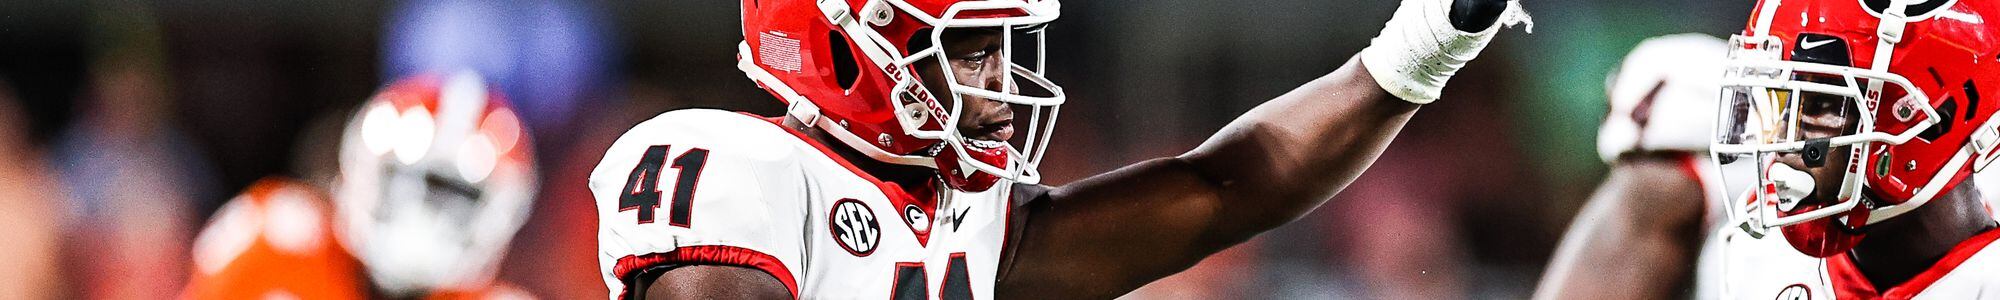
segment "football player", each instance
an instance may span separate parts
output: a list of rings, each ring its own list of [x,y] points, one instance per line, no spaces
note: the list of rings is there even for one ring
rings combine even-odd
[[[1735,218],[1720,240],[1721,265],[1715,275],[1698,279],[1718,287],[1713,297],[1740,299],[2000,299],[2000,248],[1991,243],[2000,236],[1999,225],[1984,207],[1977,184],[1967,184],[1971,173],[1990,166],[2000,142],[1993,88],[2000,82],[2000,26],[1984,21],[1988,15],[2000,17],[2000,3],[1984,1],[1925,0],[1919,1],[1762,0],[1757,5],[1744,31],[1730,40],[1712,149],[1726,176],[1754,177],[1755,184],[1728,209]]]
[[[1723,39],[1692,33],[1649,38],[1636,46],[1605,82],[1609,108],[1598,138],[1599,156],[1611,167],[1606,178],[1579,213],[1551,261],[1535,296],[1539,299],[1631,299],[1660,298],[1681,293],[1692,285],[1699,255],[1712,255],[1702,240],[1725,223],[1726,186],[1740,188],[1748,184],[1726,185],[1709,155],[1710,125],[1714,123],[1722,65],[1728,44]]]
[[[498,264],[515,232],[526,220],[537,180],[527,132],[504,99],[472,72],[449,75],[420,75],[394,83],[365,103],[347,123],[339,142],[339,174],[333,189],[321,188],[305,182],[275,177],[258,181],[222,207],[197,238],[194,251],[195,275],[184,295],[194,299],[248,299],[271,298],[334,299],[392,298],[457,299],[527,296],[519,290],[495,280]]]
[[[635,126],[614,143],[588,179],[598,207],[601,272],[612,299],[801,298],[873,299],[1110,298],[1190,267],[1208,255],[1303,216],[1343,188],[1374,160],[1418,108],[1437,99],[1444,82],[1483,48],[1503,25],[1525,21],[1525,15],[1509,0],[1406,0],[1371,46],[1333,72],[1253,109],[1195,149],[1178,156],[1152,159],[1060,187],[1042,186],[1037,169],[1065,90],[1043,76],[1042,35],[1059,14],[1056,0],[743,0],[743,43],[738,46],[739,69],[789,107],[785,116],[770,118],[720,110],[690,109],[667,112]]]

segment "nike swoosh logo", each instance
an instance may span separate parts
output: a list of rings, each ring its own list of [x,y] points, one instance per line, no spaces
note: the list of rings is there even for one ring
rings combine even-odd
[[[950,221],[954,232],[958,230],[964,219],[966,214],[972,207],[966,207],[950,215],[948,221]]]
[[[1827,40],[1809,41],[1805,41],[1801,42],[1802,49],[1810,49],[1829,44],[1837,40],[1833,39],[1825,39]]]

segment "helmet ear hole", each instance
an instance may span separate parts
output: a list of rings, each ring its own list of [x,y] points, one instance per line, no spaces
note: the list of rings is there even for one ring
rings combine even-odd
[[[1935,107],[1939,119],[1936,124],[1918,135],[1919,138],[1929,141],[1936,141],[1947,133],[1951,132],[1953,123],[1959,123],[1956,117],[1958,110],[1958,105],[1955,98],[1947,98],[1944,103]]]
[[[858,64],[852,50],[853,45],[838,31],[829,31],[829,39],[830,57],[835,73],[836,82],[844,90],[853,90],[858,76]]]
[[[932,28],[923,28],[914,32],[905,44],[906,52],[920,51],[932,47]]]

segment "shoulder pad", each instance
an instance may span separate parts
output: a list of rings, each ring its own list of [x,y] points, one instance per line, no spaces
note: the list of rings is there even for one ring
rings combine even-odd
[[[1598,148],[1601,159],[1608,163],[1627,153],[1654,151],[1676,151],[1707,152],[1718,100],[1722,67],[1727,45],[1723,40],[1702,34],[1686,33],[1651,38],[1639,43],[1607,79],[1608,112],[1599,132]]]
[[[720,110],[693,109],[668,112],[637,125],[618,139],[593,170],[588,183],[598,211],[600,265],[607,284],[615,295],[621,291],[627,275],[653,267],[702,264],[753,267],[785,280],[803,259],[805,197],[806,189],[800,164],[804,143],[774,123],[748,115]]]

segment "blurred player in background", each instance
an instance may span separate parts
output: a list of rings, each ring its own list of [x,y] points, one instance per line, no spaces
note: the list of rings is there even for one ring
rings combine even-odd
[[[1717,287],[1703,296],[1739,299],[2000,299],[2000,248],[1991,243],[2000,236],[1997,223],[1969,176],[2000,156],[1999,104],[1991,100],[2000,76],[2000,26],[1983,20],[1988,16],[2000,17],[2000,2],[1943,0],[1911,1],[1767,0],[1759,2],[1741,35],[1731,38],[1713,150],[1726,175],[1753,178],[1756,186],[1726,207],[1734,218],[1719,240],[1722,261],[1712,276],[1706,271],[1699,280]]]
[[[59,251],[61,243],[60,195],[51,192],[59,189],[54,179],[49,177],[41,151],[30,141],[26,116],[21,109],[8,82],[0,79],[0,237],[6,237],[6,246],[0,249],[0,273],[0,299],[53,299],[59,297]]]
[[[525,293],[495,280],[496,269],[512,237],[527,217],[537,179],[526,129],[502,97],[472,72],[448,75],[421,75],[394,83],[365,103],[347,124],[339,144],[339,175],[333,188],[323,188],[300,181],[276,177],[259,181],[223,206],[197,238],[194,254],[195,276],[184,296],[197,299],[239,299],[287,296],[309,299],[410,298],[440,299],[525,297]]]
[[[1608,176],[1571,224],[1536,292],[1537,299],[1645,299],[1684,294],[1693,281],[1704,239],[1728,219],[1723,210],[1727,193],[1724,182],[1708,152],[1714,121],[1726,42],[1715,37],[1689,33],[1650,38],[1638,44],[1605,81],[1609,108],[1597,140],[1600,157],[1611,167]],[[1713,254],[1703,249],[1701,256]]]
[[[1065,93],[1043,76],[1042,33],[1060,15],[1058,1],[855,0],[843,1],[742,1],[744,43],[739,46],[739,68],[790,107],[785,117],[769,119],[734,112],[695,109],[667,112],[628,131],[609,149],[588,180],[599,210],[600,265],[611,298],[891,298],[895,299],[1062,298],[1110,298],[1186,268],[1215,252],[1302,216],[1342,189],[1366,168],[1421,105],[1434,101],[1446,80],[1483,48],[1502,25],[1526,20],[1517,7],[1505,0],[1406,0],[1371,46],[1332,73],[1252,109],[1202,145],[1180,156],[1153,159],[1061,187],[1039,186],[1038,164]],[[1016,123],[1028,125],[1016,136]]]
[[[166,72],[172,66],[165,60],[164,35],[147,20],[152,19],[141,4],[121,1],[92,19],[114,20],[92,30],[103,33],[96,36],[85,72],[85,89],[76,100],[77,117],[49,145],[48,165],[60,181],[59,192],[65,196],[64,269],[76,294],[64,296],[91,299],[123,299],[148,298],[184,285],[188,276],[188,245],[199,225],[195,202],[220,197],[221,191],[215,187],[213,165],[203,157],[193,134],[173,121],[178,104],[171,91],[175,79]]]

